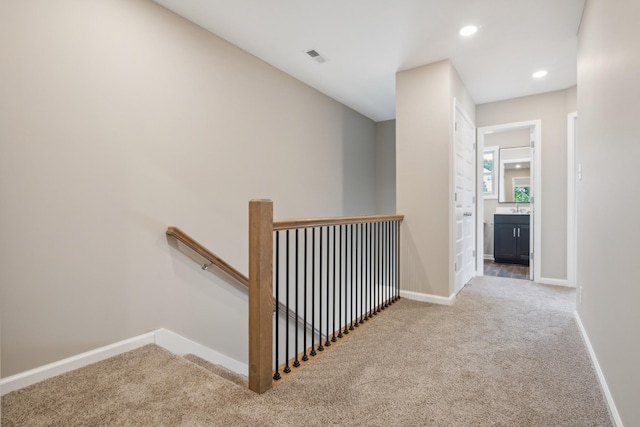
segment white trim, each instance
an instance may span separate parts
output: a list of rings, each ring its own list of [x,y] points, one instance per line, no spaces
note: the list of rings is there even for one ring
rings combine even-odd
[[[484,254],[484,260],[488,260],[493,262],[495,261],[494,256],[493,254]]]
[[[405,291],[401,290],[400,295],[401,297],[417,301],[432,303],[442,305],[453,305],[456,299],[456,295],[455,294],[445,297],[434,295],[415,292],[409,291]]]
[[[494,200],[498,200],[498,171],[500,162],[499,159],[499,146],[490,146],[483,148],[482,153],[478,152],[478,156],[479,160],[477,166],[478,168],[482,169],[482,175],[483,179],[481,183],[482,185],[478,186],[478,195],[482,189],[483,199]],[[484,155],[490,151],[493,155],[493,170],[491,171],[493,188],[493,192],[490,194],[485,194],[483,184],[485,172],[484,171]]]
[[[577,283],[577,213],[576,182],[577,178],[576,171],[576,153],[577,149],[576,130],[577,112],[568,114],[567,123],[567,279],[570,284],[575,287]]]
[[[580,333],[587,349],[603,393],[614,424],[618,427],[623,427],[623,423],[619,414],[603,373],[599,364],[594,350],[580,317],[579,313],[575,310],[574,317],[578,326]]]
[[[535,282],[538,283],[548,285],[561,286],[566,287],[575,288],[575,285],[570,284],[567,280],[563,279],[558,279],[541,277]]]
[[[67,358],[4,378],[0,382],[1,396],[17,390],[53,377],[106,359],[135,349],[145,345],[154,343],[178,355],[193,354],[212,363],[220,365],[237,373],[247,376],[248,372],[248,366],[204,346],[165,329],[158,330],[144,334]]]
[[[155,342],[155,333],[151,332],[145,334],[102,347],[45,365],[20,373],[4,378],[0,382],[1,394],[3,395],[47,379],[88,365]]]
[[[248,376],[248,365],[231,358],[191,340],[166,329],[160,329],[155,332],[156,344],[178,355],[193,354],[214,364],[220,365],[232,371],[241,375]]]
[[[531,177],[533,184],[533,193],[534,201],[531,205],[531,209],[532,215],[530,216],[533,238],[530,242],[530,252],[534,254],[532,262],[534,268],[530,269],[531,280],[538,281],[541,275],[541,264],[542,256],[541,243],[542,229],[541,225],[542,201],[541,186],[542,180],[541,155],[542,142],[541,133],[542,121],[539,119],[534,120],[479,127],[477,129],[477,148],[478,152],[483,152],[484,148],[484,144],[485,134],[525,129],[531,129],[534,143],[534,157],[532,158],[533,168]],[[478,254],[483,251],[484,243],[484,235],[478,232],[477,237]],[[477,214],[478,228],[484,222],[484,210],[479,210]],[[480,159],[478,159],[478,168],[480,172]],[[480,181],[482,177],[478,176],[476,180]]]

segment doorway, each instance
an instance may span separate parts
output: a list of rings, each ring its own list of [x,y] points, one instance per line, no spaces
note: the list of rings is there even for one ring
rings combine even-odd
[[[515,256],[521,258],[527,256],[529,264],[528,275],[528,280],[535,280],[540,277],[540,254],[541,228],[540,207],[541,201],[539,185],[535,184],[541,182],[541,120],[526,121],[481,127],[477,129],[477,185],[478,202],[477,207],[477,230],[485,230],[485,233],[478,233],[476,252],[487,256],[477,256],[477,267],[478,274],[485,274],[485,258],[493,258],[493,252],[486,254],[485,235],[493,237],[495,224],[493,220],[494,215],[522,215],[519,219],[508,218],[514,221],[525,221],[526,224],[509,225],[509,233],[513,233],[514,239],[522,235],[521,230],[528,229],[527,239],[515,240],[513,246],[516,252]],[[525,132],[528,137],[528,147],[518,147],[530,152],[530,176],[528,184],[519,186],[527,189],[519,193],[526,193],[527,203],[521,202],[524,199],[502,200],[492,213],[485,212],[484,187],[484,156],[485,141],[490,139],[489,135],[516,131]],[[503,163],[512,153],[505,153],[503,155]],[[504,182],[504,171],[500,171],[501,177]],[[520,152],[517,157],[523,157]]]

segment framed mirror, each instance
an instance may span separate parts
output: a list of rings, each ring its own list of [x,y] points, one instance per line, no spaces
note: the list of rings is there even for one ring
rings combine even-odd
[[[500,158],[499,177],[499,203],[530,203],[530,189],[531,173],[530,169],[531,163],[531,150],[529,146],[521,147],[500,149],[499,158]]]

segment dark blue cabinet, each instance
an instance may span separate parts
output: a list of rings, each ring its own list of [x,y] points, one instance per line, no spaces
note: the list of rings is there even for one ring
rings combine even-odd
[[[529,265],[530,227],[530,215],[524,215],[494,214],[494,260],[498,263],[508,263]]]

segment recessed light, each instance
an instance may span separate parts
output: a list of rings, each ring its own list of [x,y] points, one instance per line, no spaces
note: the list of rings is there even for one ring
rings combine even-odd
[[[539,79],[544,77],[549,73],[545,70],[541,70],[534,72],[532,75],[533,78]]]
[[[478,31],[478,27],[474,25],[469,25],[460,29],[459,34],[466,37],[470,36],[474,34]]]

